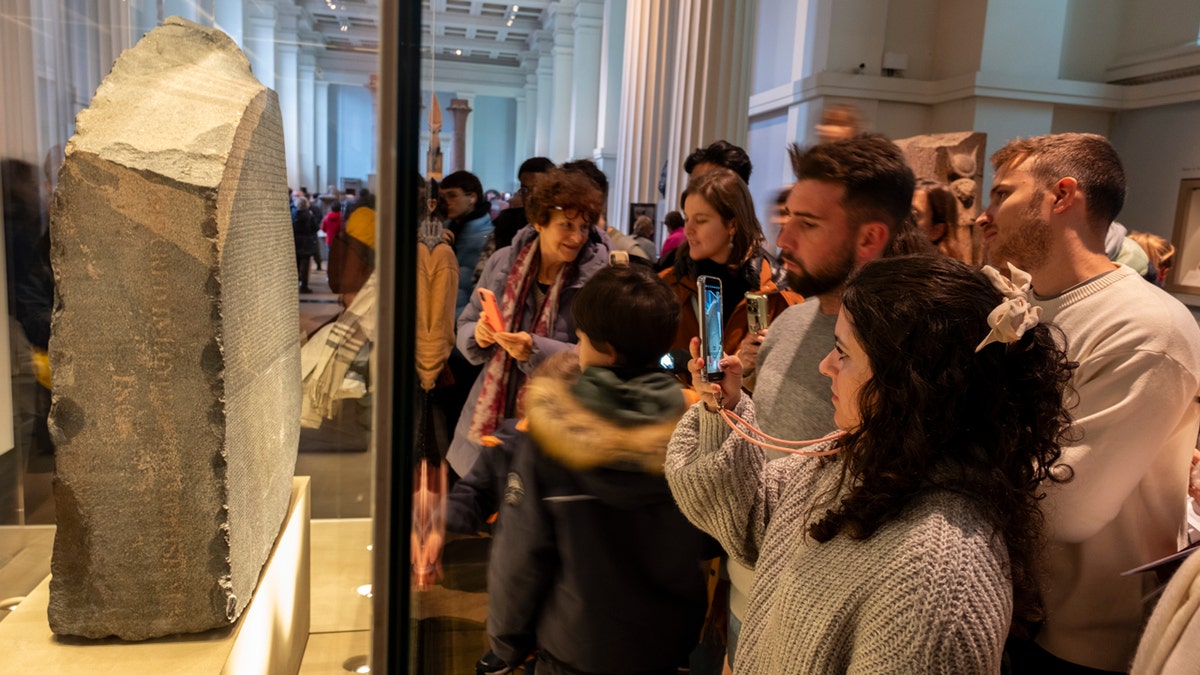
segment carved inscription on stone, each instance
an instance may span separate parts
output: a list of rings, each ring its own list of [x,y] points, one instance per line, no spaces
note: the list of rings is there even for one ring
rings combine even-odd
[[[68,145],[52,209],[51,238],[57,297],[50,348],[54,398],[50,422],[57,445],[55,489],[57,529],[53,556],[49,621],[56,634],[140,639],[229,625],[247,605],[286,513],[299,434],[300,395],[298,305],[281,118],[276,95],[253,78],[246,59],[227,35],[172,17],[120,57],[77,122],[77,132]]]

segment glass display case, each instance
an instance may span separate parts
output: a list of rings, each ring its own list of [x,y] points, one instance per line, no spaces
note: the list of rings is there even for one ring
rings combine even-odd
[[[417,136],[421,7],[416,3],[389,3],[376,0],[10,0],[0,10],[0,82],[5,92],[0,128],[0,155],[4,160],[5,287],[9,303],[9,327],[0,336],[9,356],[0,366],[12,385],[0,394],[0,411],[13,421],[0,426],[0,630],[14,627],[13,617],[31,610],[25,602],[48,577],[56,527],[54,422],[49,419],[55,376],[47,355],[54,276],[48,259],[50,208],[66,148],[76,132],[76,116],[87,107],[119,56],[173,15],[227,35],[245,56],[256,79],[277,95],[284,146],[286,181],[297,254],[296,279],[304,401],[294,475],[309,477],[310,499],[308,596],[292,611],[308,613],[308,628],[298,672],[424,672],[416,639],[424,633],[410,622],[410,514],[413,501],[413,439],[418,408],[412,362],[416,240],[409,235],[412,220],[396,214],[416,214]],[[172,86],[194,90],[196,107],[223,96],[219,82],[173,82]],[[109,638],[101,643],[135,646]],[[335,360],[344,367],[321,370]],[[97,333],[95,340],[120,339]]]

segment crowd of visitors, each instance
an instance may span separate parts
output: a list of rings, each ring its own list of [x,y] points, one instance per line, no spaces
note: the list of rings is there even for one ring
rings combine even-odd
[[[654,673],[973,672],[1127,672],[1153,605],[1155,576],[1120,573],[1185,547],[1188,488],[1200,421],[1200,327],[1185,307],[1158,287],[1175,254],[1166,241],[1134,233],[1128,237],[1149,262],[1140,272],[1112,259],[1107,242],[1126,190],[1121,162],[1106,139],[1082,133],[1014,140],[994,155],[991,194],[973,225],[950,187],[914,175],[896,144],[833,114],[827,140],[789,151],[795,179],[764,212],[779,227],[776,241],[766,241],[747,183],[751,165],[743,150],[721,141],[688,156],[688,185],[660,228],[646,215],[618,227],[605,214],[607,178],[586,160],[556,168],[542,157],[523,163],[520,188],[490,228],[479,182],[470,177],[442,200],[451,230],[478,226],[488,254],[458,316],[457,352],[477,367],[447,448],[453,474],[446,526],[455,533],[492,536],[488,630],[492,649],[477,664],[478,672]],[[699,278],[720,280],[723,379],[701,376]],[[478,289],[490,289],[497,300],[499,328],[490,325]],[[463,270],[476,268],[473,244],[457,246]],[[982,243],[982,261],[962,242],[972,225]],[[521,219],[510,236],[497,223]]]

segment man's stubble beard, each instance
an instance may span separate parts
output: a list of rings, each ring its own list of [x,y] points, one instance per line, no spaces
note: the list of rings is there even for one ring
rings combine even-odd
[[[847,278],[855,268],[854,249],[854,239],[847,240],[847,245],[839,252],[838,256],[827,269],[815,272],[807,270],[802,263],[785,252],[781,252],[781,257],[792,262],[804,270],[804,275],[786,269],[786,275],[789,289],[798,293],[805,298],[815,297],[838,290],[845,284]]]

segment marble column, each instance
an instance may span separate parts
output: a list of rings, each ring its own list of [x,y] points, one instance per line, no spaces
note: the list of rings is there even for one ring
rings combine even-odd
[[[299,136],[298,149],[299,185],[308,187],[311,195],[319,193],[321,186],[316,183],[317,179],[315,172],[316,107],[314,102],[315,88],[314,82],[316,67],[316,59],[311,47],[302,47],[299,56],[298,111],[298,122]]]
[[[621,92],[624,50],[624,32],[627,0],[607,0],[604,4],[599,83],[599,92],[596,146],[592,156],[599,168],[610,176],[616,176],[618,135],[621,105]]]
[[[554,86],[553,63],[551,59],[552,39],[545,31],[539,31],[534,34],[533,41],[538,56],[536,70],[537,110],[535,124],[535,155],[551,157],[551,133],[553,105],[552,95]]]
[[[317,174],[318,187],[323,194],[327,186],[336,183],[330,170],[332,166],[330,159],[329,144],[329,82],[323,79],[318,72],[317,78],[314,82],[315,126],[315,170]]]
[[[629,0],[627,5],[621,95],[621,112],[619,126],[615,176],[610,176],[609,212],[612,225],[622,230],[628,230],[629,203],[659,203],[658,185],[661,168],[667,157],[667,142],[673,130],[672,119],[673,66],[677,20],[675,3],[666,3],[655,0]]]
[[[688,179],[682,166],[688,154],[698,147],[704,147],[717,140],[725,140],[742,148],[746,147],[753,47],[743,36],[754,29],[757,0],[680,0],[680,26],[674,61],[676,74],[672,93],[674,129],[668,138],[669,150],[666,197],[668,204],[676,205]]]
[[[601,82],[600,76],[602,47],[601,32],[604,10],[603,0],[577,0],[572,24],[574,48],[571,100],[571,119],[569,156],[573,159],[591,158],[596,148],[598,121],[601,111],[599,105]]]
[[[35,36],[32,18],[32,0],[12,0],[5,5],[13,12],[12,20],[0,20],[0,60],[4,65],[0,70],[0,88],[5,94],[0,101],[0,118],[5,121],[0,127],[0,155],[40,164],[39,134],[38,93],[35,63]],[[6,358],[1,367],[7,370],[8,362]],[[5,407],[0,412],[11,412]]]
[[[467,128],[467,118],[472,109],[467,100],[460,98],[451,99],[450,105],[446,108],[451,112],[453,129],[453,150],[451,164],[451,172],[466,170]]]
[[[528,146],[529,142],[528,121],[530,108],[526,94],[520,94],[515,97],[516,104],[514,146],[514,162],[509,176],[506,180],[515,181],[520,164],[530,157]]]
[[[244,20],[243,50],[251,64],[251,71],[266,88],[275,89],[275,9],[272,3],[253,3],[246,6]]]
[[[521,66],[525,76],[524,90],[525,94],[525,115],[522,123],[522,118],[518,117],[518,124],[523,126],[525,132],[524,145],[517,144],[516,160],[518,167],[525,159],[538,155],[537,137],[538,133],[537,126],[539,103],[538,79],[537,72],[538,58],[531,56],[522,56]]]
[[[227,34],[240,46],[244,46],[244,17],[243,2],[239,0],[215,0],[213,8],[213,25]]]
[[[293,6],[277,5],[275,9],[276,16],[274,38],[275,66],[275,90],[278,94],[283,123],[288,184],[294,189],[302,184],[299,149],[300,143],[299,56],[298,35],[300,8]]]
[[[573,112],[572,107],[574,64],[575,57],[573,24],[575,0],[564,0],[560,2],[551,4],[549,10],[553,27],[552,32],[553,45],[551,51],[553,76],[551,93],[552,103],[550,133],[550,157],[556,164],[572,159],[571,134]]]

